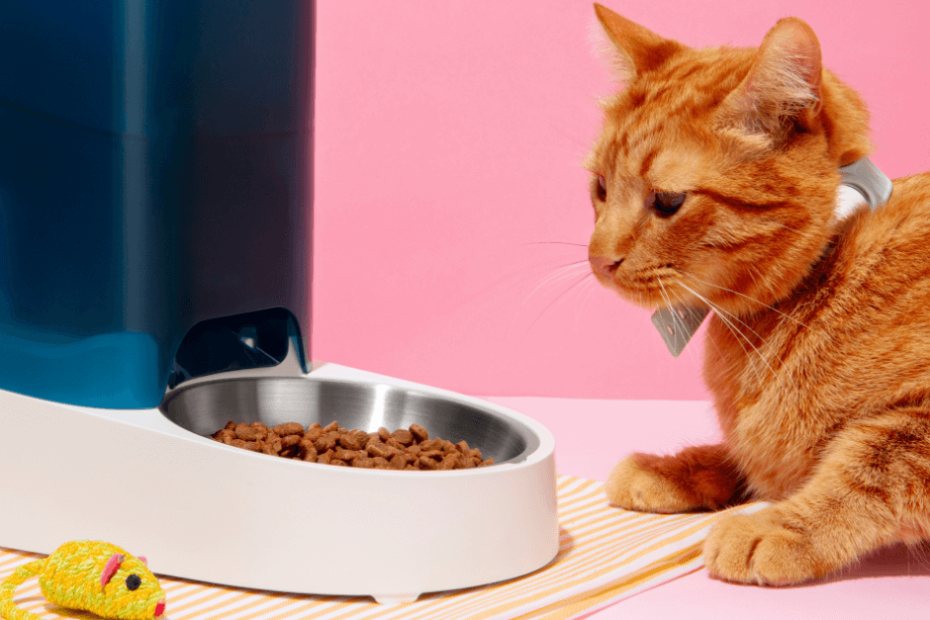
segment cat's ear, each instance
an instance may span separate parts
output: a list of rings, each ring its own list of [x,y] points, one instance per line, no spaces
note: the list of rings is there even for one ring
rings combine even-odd
[[[629,80],[637,75],[656,69],[671,56],[686,47],[676,42],[663,38],[647,29],[621,16],[600,4],[594,4],[595,13],[605,33],[621,56],[621,71],[625,79]]]
[[[758,55],[748,74],[741,83],[724,101],[719,108],[718,117],[722,124],[738,130],[749,137],[756,137],[770,143],[779,139],[791,119],[803,120],[810,115],[817,115],[821,106],[822,68],[821,51],[817,37],[809,25],[797,18],[786,18],[781,20],[768,32],[759,49]]]

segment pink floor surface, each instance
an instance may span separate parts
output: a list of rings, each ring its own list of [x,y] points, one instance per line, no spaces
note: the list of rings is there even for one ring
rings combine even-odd
[[[920,550],[894,546],[880,551],[829,580],[794,588],[766,588],[728,584],[710,579],[703,569],[589,615],[592,620],[633,619],[720,620],[855,619],[925,620],[930,618],[930,547]],[[613,464],[625,455],[635,451],[669,453],[688,445],[717,441],[720,435],[710,403],[703,402],[671,401],[630,401],[503,397],[488,397],[491,401],[518,411],[543,423],[555,435],[557,469],[559,473],[604,481]]]

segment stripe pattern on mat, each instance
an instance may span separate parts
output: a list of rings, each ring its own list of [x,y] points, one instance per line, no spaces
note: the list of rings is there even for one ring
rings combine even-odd
[[[702,567],[701,547],[711,525],[727,513],[756,511],[766,504],[756,503],[722,512],[681,515],[660,515],[629,512],[607,504],[601,482],[566,476],[558,476],[560,549],[554,561],[541,569],[522,577],[477,588],[425,594],[413,603],[383,606],[366,597],[305,596],[229,588],[160,576],[160,581],[168,599],[166,619],[175,620],[538,620],[571,620]],[[16,605],[47,620],[70,618],[96,618],[86,613],[60,610],[43,598],[35,577],[22,585],[16,592]],[[0,548],[0,581],[12,574],[19,566],[43,556]]]

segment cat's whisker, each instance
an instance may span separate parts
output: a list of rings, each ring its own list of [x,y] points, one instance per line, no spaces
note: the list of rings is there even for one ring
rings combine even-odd
[[[590,271],[590,267],[587,258],[564,266],[557,269],[536,286],[524,299],[520,306],[521,309],[531,297],[540,289],[549,284],[554,284],[560,281],[571,277],[581,271]]]
[[[770,343],[750,325],[741,319],[736,314],[724,310],[718,306],[712,306],[718,314],[725,314],[741,324],[751,331],[760,341],[764,347],[768,347],[773,356],[781,363],[782,368],[787,368],[786,362],[777,353],[774,346]],[[789,373],[788,378],[797,390],[797,385]],[[762,353],[757,349],[757,353],[762,357]],[[775,371],[769,366],[774,375]],[[705,298],[705,303],[708,303]],[[748,337],[746,342],[749,342]]]
[[[592,274],[588,260],[584,259],[558,268],[547,276],[525,297],[514,313],[511,323],[507,331],[507,338],[510,335],[523,308],[534,294],[542,288],[548,285],[555,285],[564,280],[576,277],[579,273],[583,271],[587,272],[585,276]]]
[[[531,245],[567,245],[579,247],[587,247],[587,243],[579,243],[559,241],[539,241],[535,242],[528,242],[520,244],[524,246]]]
[[[593,277],[593,273],[589,272],[583,275],[580,279],[572,283],[568,288],[564,290],[543,309],[532,322],[527,329],[528,333],[538,320],[556,303],[568,295],[575,288],[589,277]]]
[[[581,287],[586,291],[583,295],[581,302],[577,308],[576,306],[575,319],[575,329],[577,332],[577,326],[579,317],[582,313],[585,305],[590,298],[592,293],[597,287],[597,280],[593,278],[586,281],[586,286]]]
[[[677,322],[674,321],[677,319],[677,314],[673,313],[673,321],[675,324],[675,329],[673,329],[673,336],[677,347],[678,339],[680,331],[678,328]],[[666,302],[669,307],[671,307],[671,302],[667,295],[661,282],[661,279],[657,277],[657,280],[662,288],[660,291],[660,293]]]
[[[761,381],[762,377],[748,349],[743,344],[743,339],[755,349],[757,354],[762,357],[751,341],[733,324],[717,306],[704,297],[692,290],[683,283],[678,283],[685,289],[702,300],[712,309],[716,311],[718,315],[728,329],[734,336],[737,342],[743,349],[758,379]]]
[[[702,296],[686,285],[681,282],[681,286],[699,298],[717,312],[719,318],[734,329],[734,334],[738,332],[749,345],[753,348],[760,359],[769,369],[775,377],[779,376],[759,349],[752,342],[746,335],[739,331],[736,327],[727,317],[727,313],[715,305],[706,298]],[[748,350],[746,351],[749,360],[753,359],[749,354]]]
[[[686,331],[683,321],[674,309],[671,299],[661,280],[661,278],[657,276],[656,278],[661,288],[663,296],[667,303],[670,311],[672,312],[674,322],[676,326],[675,332],[673,335],[675,339],[676,347],[677,348],[678,342],[681,334]]]
[[[684,305],[686,303],[680,294],[675,294],[674,296],[678,306]],[[694,360],[694,354],[693,349],[689,349],[689,355],[691,355],[691,359]],[[671,297],[675,291],[673,290],[667,291]],[[715,348],[718,346],[714,343]],[[718,350],[719,353],[719,347]]]
[[[702,280],[689,272],[679,269],[679,272],[683,275],[692,279],[699,283],[714,287],[734,294],[752,301],[779,314],[803,327],[808,328],[808,326],[800,321],[778,309],[750,296],[726,287]]]
[[[765,279],[763,275],[758,269],[755,265],[749,265],[749,272],[752,277],[753,274],[757,275],[762,282],[761,286],[762,290],[766,291],[770,293],[775,293],[774,289],[771,284],[766,283]]]
[[[541,260],[528,256],[529,252],[521,251],[521,255],[531,261],[514,264],[511,269],[500,269],[496,278],[485,280],[482,286],[464,291],[458,301],[458,305],[464,305],[478,299],[483,299],[490,291],[498,291],[505,286],[508,291],[512,291],[515,285],[523,285],[534,286],[540,277],[546,278],[553,269],[589,263],[586,254],[583,259],[573,261],[567,264],[562,262],[569,257],[549,259],[543,256]],[[492,260],[497,264],[513,256],[513,249],[501,252],[490,252],[476,255],[476,259]],[[572,251],[572,256],[577,256],[577,252]]]
[[[724,317],[720,315],[721,320],[723,321],[724,325],[734,336],[737,342],[743,349],[757,378],[760,382],[763,381],[762,373],[758,369],[754,360],[748,349],[743,344],[741,338],[745,339],[745,336],[738,330]]]
[[[580,153],[583,159],[590,148],[590,144],[586,144],[577,137],[570,134],[551,123],[548,126],[557,133],[561,134],[565,138],[583,150]]]
[[[771,220],[770,219],[767,223],[778,226],[797,233],[801,234],[801,231],[797,229],[788,226],[779,222]]]

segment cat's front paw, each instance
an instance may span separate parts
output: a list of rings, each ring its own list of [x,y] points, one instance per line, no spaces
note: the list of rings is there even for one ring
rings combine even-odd
[[[704,553],[705,564],[712,577],[727,581],[762,585],[779,586],[798,584],[830,573],[836,568],[825,561],[823,556],[812,542],[805,527],[798,523],[794,523],[773,506],[751,515],[735,515],[723,519],[714,526],[705,544]]]
[[[605,485],[606,495],[611,503],[624,509],[660,513],[676,513],[694,511],[702,508],[701,503],[689,489],[685,488],[681,480],[676,477],[666,461],[672,457],[660,457],[642,454],[634,454],[617,464],[610,473]]]

